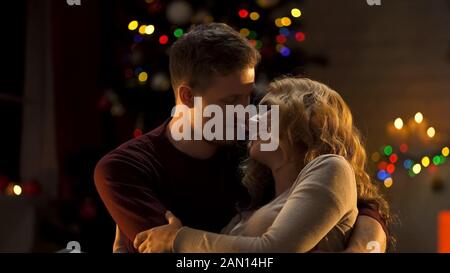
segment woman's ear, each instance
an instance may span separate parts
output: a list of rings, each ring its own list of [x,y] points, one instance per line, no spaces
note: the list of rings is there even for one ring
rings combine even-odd
[[[192,108],[194,105],[194,96],[192,90],[192,88],[184,84],[181,84],[178,88],[178,92],[179,98],[183,104],[190,108]]]

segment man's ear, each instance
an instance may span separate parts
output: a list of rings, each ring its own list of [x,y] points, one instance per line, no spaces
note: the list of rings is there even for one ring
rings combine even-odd
[[[192,108],[194,105],[194,96],[192,90],[192,88],[184,84],[183,84],[178,87],[178,92],[179,98],[183,104],[190,108]]]

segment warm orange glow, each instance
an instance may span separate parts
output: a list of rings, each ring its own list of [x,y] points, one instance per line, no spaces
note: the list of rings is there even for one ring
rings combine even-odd
[[[441,211],[438,216],[438,252],[441,253],[450,253],[450,211]]]

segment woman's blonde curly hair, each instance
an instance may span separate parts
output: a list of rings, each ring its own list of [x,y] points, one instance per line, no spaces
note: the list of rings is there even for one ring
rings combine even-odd
[[[390,223],[390,210],[388,204],[366,171],[366,152],[361,140],[360,133],[354,124],[350,109],[339,94],[324,84],[305,78],[286,77],[281,79],[273,81],[269,86],[266,94],[259,104],[266,105],[278,105],[280,110],[280,120],[279,124],[280,134],[280,146],[289,149],[296,149],[293,147],[301,147],[303,154],[306,150],[303,162],[298,162],[299,166],[304,166],[320,155],[327,154],[334,154],[342,156],[352,165],[356,177],[358,200],[376,207],[386,223]],[[269,168],[248,157],[241,166],[243,173],[243,182],[250,194],[251,198],[250,208],[256,208],[270,201],[274,196],[274,181]]]

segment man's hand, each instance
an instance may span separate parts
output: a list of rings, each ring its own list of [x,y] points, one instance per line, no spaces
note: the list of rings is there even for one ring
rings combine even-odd
[[[376,220],[368,216],[360,215],[357,219],[351,236],[347,247],[344,252],[349,253],[384,253],[386,250],[386,246],[387,240],[386,235],[380,223]]]
[[[141,253],[165,253],[172,252],[172,246],[176,236],[177,232],[181,229],[182,225],[181,221],[177,218],[169,211],[166,212],[166,218],[169,224],[150,229],[142,232],[136,235],[134,242],[134,247]]]

